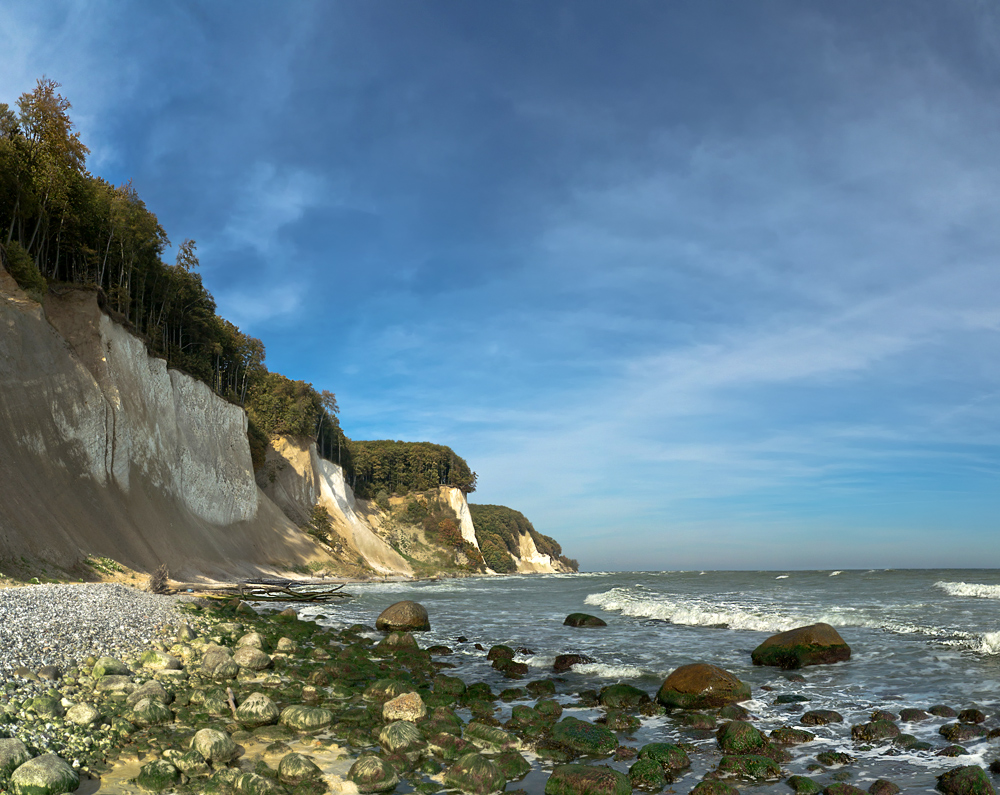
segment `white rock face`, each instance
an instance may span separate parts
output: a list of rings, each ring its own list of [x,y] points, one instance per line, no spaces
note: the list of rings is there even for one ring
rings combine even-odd
[[[475,529],[465,494],[458,487],[442,486],[440,490],[441,494],[458,517],[460,530],[464,540],[479,549],[478,541],[475,534]]]
[[[529,533],[520,534],[519,540],[520,552],[519,558],[515,560],[518,572],[523,573],[533,572],[538,573],[550,573],[558,570],[554,565],[551,557],[538,551],[533,539]]]

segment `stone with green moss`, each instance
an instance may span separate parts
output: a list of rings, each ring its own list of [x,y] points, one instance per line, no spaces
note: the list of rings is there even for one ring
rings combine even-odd
[[[196,733],[192,741],[192,748],[199,753],[206,762],[215,765],[229,763],[237,754],[238,750],[236,744],[228,734],[217,729],[203,728]]]
[[[396,721],[380,729],[379,740],[382,747],[388,752],[407,751],[418,749],[424,746],[425,742],[422,734],[417,726],[411,722],[405,721]]]
[[[649,759],[656,762],[665,770],[677,771],[690,766],[690,759],[687,753],[683,749],[676,745],[668,743],[651,743],[642,747],[638,753],[638,759]]]
[[[837,782],[827,786],[823,790],[823,795],[868,795],[865,790],[843,782]]]
[[[16,768],[10,777],[10,788],[13,795],[59,795],[76,790],[80,784],[79,774],[64,760],[52,752],[26,761]]]
[[[901,733],[899,727],[893,722],[889,720],[875,720],[862,724],[853,725],[851,730],[852,738],[857,741],[874,742],[898,737]]]
[[[493,753],[497,753],[508,750],[519,750],[522,742],[513,734],[497,727],[491,726],[479,721],[472,721],[465,727],[464,737],[482,750]]]
[[[289,705],[280,714],[280,723],[292,729],[302,732],[318,731],[329,726],[333,721],[333,712],[322,708],[299,705]]]
[[[144,698],[132,706],[128,717],[132,723],[143,728],[170,723],[175,719],[173,713],[169,708],[157,701],[150,698]]]
[[[692,710],[721,707],[728,704],[750,699],[750,687],[732,674],[716,666],[705,663],[694,663],[677,668],[665,680],[657,694],[657,701],[665,707]]]
[[[631,784],[634,789],[652,792],[660,792],[668,782],[662,766],[655,761],[647,758],[638,760],[633,764],[628,773]]]
[[[472,795],[485,795],[503,790],[506,785],[507,780],[500,768],[493,762],[478,753],[469,753],[459,758],[444,774],[444,782],[446,786],[456,788],[463,792]]]
[[[551,738],[553,742],[570,750],[580,755],[591,756],[604,756],[613,752],[618,746],[618,741],[614,733],[604,727],[597,725],[572,717],[567,717],[555,724],[551,732]]]
[[[545,795],[630,795],[633,786],[628,776],[607,766],[593,766],[577,764],[558,765],[553,771],[545,785],[544,791]]]
[[[523,779],[531,770],[531,765],[517,750],[508,750],[497,755],[493,760],[496,765],[500,769],[507,781],[513,781]]]
[[[835,663],[848,660],[851,655],[851,649],[835,629],[827,623],[818,623],[813,625],[793,629],[770,637],[757,647],[751,654],[752,662],[756,665],[776,666],[786,669],[795,669],[810,665]]]
[[[739,795],[739,791],[734,787],[729,784],[722,781],[714,780],[705,780],[697,784],[691,791],[690,795]]]
[[[744,779],[755,780],[767,780],[780,778],[781,772],[779,764],[769,757],[752,754],[727,755],[722,758],[718,766],[718,773],[737,776]]]
[[[786,780],[786,784],[794,790],[797,795],[818,795],[823,789],[817,782],[807,776],[795,775]]]
[[[951,769],[938,777],[937,789],[948,795],[995,795],[995,791],[984,769],[976,765],[970,765]]]
[[[92,675],[94,679],[100,679],[106,676],[113,675],[129,675],[131,672],[125,663],[113,657],[104,656],[99,658],[92,668]]]
[[[772,739],[780,743],[788,745],[795,745],[807,743],[813,741],[816,735],[806,730],[792,728],[786,726],[772,731],[770,735]]]
[[[236,720],[244,726],[251,729],[276,723],[280,716],[280,711],[274,702],[266,695],[257,691],[249,696],[236,708]]]
[[[179,670],[183,667],[181,661],[172,655],[164,651],[157,649],[149,649],[142,654],[140,658],[140,662],[144,668],[155,671],[168,670]]]
[[[719,746],[724,754],[738,755],[743,754],[758,754],[767,750],[769,746],[769,741],[761,732],[749,723],[744,721],[731,721],[719,728],[716,735]]]
[[[154,760],[142,766],[136,780],[136,784],[143,790],[149,792],[160,792],[174,785],[180,777],[180,771],[172,764],[164,760]]]
[[[398,774],[392,765],[379,757],[366,755],[358,758],[348,772],[348,777],[357,787],[360,793],[368,793],[385,792],[393,790],[399,782]]]
[[[278,777],[283,783],[294,786],[306,780],[319,779],[322,775],[322,771],[310,758],[298,753],[289,753],[280,760],[278,767]]]
[[[9,773],[32,758],[30,753],[27,748],[21,740],[14,738],[2,738],[0,741],[0,773]]]
[[[652,701],[647,692],[626,683],[617,683],[601,689],[598,699],[600,704],[605,707],[623,710],[630,710],[637,709],[644,704]]]

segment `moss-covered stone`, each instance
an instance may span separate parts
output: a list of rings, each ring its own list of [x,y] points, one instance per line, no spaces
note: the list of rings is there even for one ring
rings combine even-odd
[[[960,743],[967,742],[985,737],[987,733],[983,728],[973,724],[951,723],[940,727],[939,732],[946,739],[954,743]]]
[[[458,759],[444,774],[444,781],[447,786],[456,788],[472,795],[485,795],[503,790],[507,781],[503,773],[497,765],[485,757],[477,753],[469,753]]]
[[[868,795],[864,790],[844,782],[836,782],[825,787],[823,791],[823,795]]]
[[[995,791],[984,769],[976,765],[970,765],[952,769],[939,776],[936,788],[947,795],[995,795]]]
[[[727,775],[733,775],[744,779],[755,780],[768,780],[781,778],[781,771],[779,765],[771,758],[753,754],[723,756],[718,766],[718,772]]]
[[[566,617],[563,623],[567,626],[576,627],[591,628],[606,627],[607,623],[603,619],[584,613],[572,613]]]
[[[901,788],[894,783],[885,779],[878,779],[869,786],[868,791],[869,795],[897,795],[901,792]]]
[[[142,789],[149,792],[160,792],[174,785],[180,777],[180,771],[172,764],[164,760],[154,760],[142,766],[136,780],[136,784]]]
[[[613,732],[604,727],[580,720],[574,717],[567,717],[557,723],[553,726],[550,737],[553,742],[566,748],[580,755],[591,756],[603,756],[611,753],[618,747],[618,742]]]
[[[752,662],[756,665],[776,666],[785,669],[795,669],[810,665],[834,663],[849,660],[851,653],[850,647],[833,627],[825,623],[818,623],[813,625],[793,629],[770,637],[757,647],[751,654]]]
[[[725,782],[716,780],[704,780],[696,785],[691,791],[690,795],[739,795],[739,791],[736,788]]]
[[[21,740],[14,738],[2,738],[0,741],[0,773],[9,773],[32,758],[30,753],[27,748]]]
[[[317,779],[322,776],[322,771],[310,758],[298,753],[289,753],[280,760],[278,767],[278,777],[283,783],[293,786],[297,785],[303,781]]]
[[[497,753],[508,750],[518,750],[522,746],[520,741],[515,735],[497,727],[491,726],[481,721],[472,721],[466,727],[464,733],[465,739],[471,742],[479,748],[490,753]]]
[[[501,753],[496,756],[493,761],[501,771],[507,781],[513,781],[523,779],[531,770],[531,765],[517,750],[509,750]]]
[[[638,759],[647,759],[657,762],[664,770],[675,771],[680,770],[690,766],[690,759],[688,755],[683,749],[676,745],[668,743],[651,743],[642,747],[638,753]]]
[[[774,730],[770,733],[770,737],[777,742],[787,745],[795,745],[807,743],[813,741],[816,735],[808,731],[785,726]]]
[[[731,721],[720,727],[716,734],[718,743],[723,753],[736,755],[745,754],[758,754],[767,750],[769,746],[769,741],[761,732],[749,723],[742,721]]]
[[[12,774],[10,780],[10,788],[13,795],[59,795],[76,790],[80,784],[79,775],[67,762],[55,754],[51,753],[30,759],[17,767]]]
[[[576,764],[556,766],[545,785],[544,795],[630,795],[632,787],[629,777],[607,766],[592,766]]]
[[[617,683],[601,689],[598,699],[601,705],[608,708],[626,710],[638,709],[642,704],[652,702],[651,698],[645,691],[625,683]]]
[[[888,739],[892,739],[900,735],[900,729],[896,724],[889,720],[876,720],[866,723],[852,726],[852,738],[857,741],[871,742],[875,742]]]
[[[379,741],[384,750],[389,752],[410,751],[424,747],[425,742],[419,728],[413,723],[406,721],[396,721],[382,728],[379,734]]]
[[[299,705],[291,705],[282,710],[279,719],[280,723],[292,729],[302,732],[316,731],[328,727],[333,721],[333,712],[322,708]]]
[[[815,781],[807,776],[795,775],[786,780],[786,784],[798,795],[816,795],[822,791],[822,787]]]
[[[205,761],[213,765],[226,764],[236,756],[238,750],[236,744],[228,734],[216,729],[207,728],[197,731],[192,741],[192,748],[200,754]]]
[[[115,658],[106,656],[102,656],[97,660],[92,669],[92,675],[94,679],[100,679],[109,675],[127,675],[131,673],[127,665],[123,662]]]
[[[840,713],[832,710],[812,710],[803,714],[799,721],[804,725],[826,725],[832,723],[836,723],[843,722],[844,718]]]
[[[280,712],[276,704],[266,695],[256,691],[250,695],[236,708],[236,720],[242,725],[250,729],[273,724],[277,722],[280,716]]]
[[[638,759],[630,768],[628,774],[631,786],[635,789],[651,792],[660,792],[669,782],[663,768],[655,761],[651,759]]]

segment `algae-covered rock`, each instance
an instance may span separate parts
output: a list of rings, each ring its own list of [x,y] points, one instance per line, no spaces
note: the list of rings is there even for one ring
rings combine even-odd
[[[414,692],[407,692],[387,701],[383,705],[383,719],[387,721],[403,720],[415,722],[427,714],[426,706],[418,693]]]
[[[266,694],[255,692],[249,696],[237,707],[236,718],[239,723],[248,728],[255,728],[276,723],[280,716],[280,711],[274,702]]]
[[[242,773],[234,781],[233,786],[240,795],[284,795],[284,790],[275,782],[269,778],[253,773]]]
[[[205,761],[213,765],[226,764],[234,758],[238,751],[236,744],[228,734],[219,730],[207,728],[197,731],[192,741],[192,748],[200,754]]]
[[[948,795],[995,795],[995,791],[984,769],[976,765],[970,765],[951,769],[938,777],[937,789]]]
[[[172,655],[158,649],[150,649],[141,654],[140,661],[143,667],[150,670],[180,670],[182,667],[181,661]]]
[[[957,743],[967,742],[973,740],[981,738],[986,736],[987,732],[979,726],[972,724],[952,723],[941,726],[938,732],[950,742]]]
[[[632,787],[629,777],[607,766],[593,766],[577,764],[567,764],[555,767],[545,785],[544,795],[630,795]]]
[[[767,780],[780,778],[781,772],[779,764],[769,757],[751,754],[743,755],[727,755],[722,758],[718,766],[718,771],[723,774],[737,776],[741,778],[755,780]]]
[[[406,751],[424,746],[423,736],[416,724],[406,721],[397,721],[382,728],[379,734],[379,744],[388,752]]]
[[[252,647],[261,650],[265,650],[265,644],[263,636],[259,633],[255,631],[251,631],[241,636],[236,642],[236,648],[245,647]]]
[[[100,679],[106,676],[113,675],[129,675],[131,672],[127,665],[121,661],[112,657],[104,656],[99,658],[92,668],[92,675],[94,679]]]
[[[799,721],[804,725],[808,725],[812,726],[843,722],[844,718],[841,714],[833,710],[812,710],[803,714]]]
[[[854,725],[851,730],[853,739],[857,741],[874,742],[883,740],[897,738],[900,734],[900,729],[896,724],[889,720],[876,720],[861,724]]]
[[[474,720],[467,725],[464,733],[465,739],[471,742],[479,748],[490,753],[498,753],[502,751],[520,749],[521,743],[517,736],[501,729],[482,722]]]
[[[731,721],[719,728],[716,735],[718,743],[724,754],[750,754],[761,753],[767,750],[769,746],[769,741],[760,731],[750,724],[744,721]]]
[[[901,792],[901,788],[892,782],[885,779],[878,779],[869,786],[868,791],[869,795],[897,795]]]
[[[628,710],[637,709],[641,706],[652,701],[648,693],[625,683],[617,683],[601,689],[598,700],[602,706],[614,709]]]
[[[567,717],[554,725],[551,732],[551,740],[555,743],[568,749],[580,755],[593,756],[602,756],[612,753],[618,746],[618,741],[614,733],[606,728],[572,717]]]
[[[348,772],[348,777],[357,787],[360,793],[386,792],[394,789],[399,782],[398,774],[390,763],[376,756],[362,756],[356,760]]]
[[[511,781],[520,780],[531,771],[531,765],[517,750],[508,750],[497,755],[493,760],[504,776],[507,781]]]
[[[899,717],[902,722],[921,722],[930,719],[930,713],[922,709],[912,708],[905,708],[900,711]]]
[[[382,704],[405,693],[414,692],[413,686],[408,683],[393,679],[380,679],[371,684],[364,690],[363,697],[365,701]]]
[[[65,711],[60,698],[46,695],[32,698],[28,704],[38,717],[44,719],[52,719],[64,716]]]
[[[383,611],[376,620],[376,629],[384,631],[430,631],[429,617],[426,608],[414,601],[405,600],[393,604]]]
[[[668,743],[651,743],[642,747],[638,753],[638,759],[649,759],[656,762],[665,770],[676,771],[690,766],[690,759],[685,751],[678,746]]]
[[[563,623],[567,626],[576,627],[585,627],[589,628],[602,627],[606,627],[607,623],[603,619],[584,613],[572,613],[566,617]]]
[[[272,667],[273,662],[269,656],[258,648],[250,646],[242,646],[236,650],[231,659],[240,667],[253,671],[261,671]]]
[[[455,788],[472,795],[485,795],[503,790],[506,785],[506,778],[498,766],[487,758],[477,753],[469,753],[459,758],[444,774],[444,781],[446,786]]]
[[[818,623],[813,625],[797,628],[771,636],[756,648],[751,655],[752,662],[756,665],[776,666],[785,669],[796,669],[810,665],[835,663],[847,660],[852,656],[850,648],[836,630],[827,623]]]
[[[298,753],[289,753],[282,758],[278,766],[278,777],[283,783],[294,786],[306,780],[317,779],[322,776],[322,771],[310,758]]]
[[[169,705],[173,700],[173,696],[164,688],[162,684],[156,681],[149,681],[136,688],[127,697],[125,702],[127,706],[131,707],[140,701],[147,698],[154,700],[163,705]]]
[[[14,738],[4,738],[0,740],[0,773],[9,773],[32,758],[30,753],[27,748],[21,740]]]
[[[774,730],[770,733],[771,738],[777,742],[787,745],[795,745],[807,743],[813,741],[816,735],[808,731],[785,726]]]
[[[739,795],[739,791],[734,787],[722,781],[714,780],[706,780],[698,783],[691,791],[690,795]]]
[[[331,711],[321,708],[302,705],[290,705],[281,712],[279,719],[281,724],[300,732],[316,731],[328,727],[333,721],[334,716]]]
[[[160,702],[150,698],[144,698],[132,706],[129,716],[129,720],[138,726],[145,728],[152,726],[165,724],[173,722],[174,718],[173,712]]]
[[[786,784],[793,789],[797,795],[817,795],[822,791],[822,787],[815,781],[807,776],[795,775],[786,780]]]
[[[652,792],[659,792],[665,787],[668,781],[663,768],[655,761],[651,759],[639,759],[631,767],[628,774],[632,788]]]
[[[750,699],[750,687],[732,674],[716,666],[705,663],[694,663],[677,668],[667,677],[657,694],[657,701],[664,706],[685,709],[700,709],[720,707],[728,704]]]
[[[823,795],[867,795],[865,790],[843,782],[837,782],[829,785],[823,789]]]
[[[419,645],[411,633],[407,631],[392,631],[376,645],[376,649],[382,651],[395,651],[407,649],[419,649]]]
[[[80,784],[79,774],[64,760],[52,752],[26,761],[16,768],[10,777],[10,788],[13,795],[59,795],[76,790]]]
[[[205,760],[199,752],[195,750],[191,750],[187,752],[173,757],[169,761],[183,774],[189,777],[193,777],[208,774],[210,770]]]
[[[160,792],[172,786],[180,777],[180,771],[170,762],[163,760],[154,760],[143,765],[136,780],[136,784],[145,791],[152,792]]]

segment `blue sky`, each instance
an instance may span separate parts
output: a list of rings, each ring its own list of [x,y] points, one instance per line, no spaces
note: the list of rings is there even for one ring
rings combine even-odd
[[[25,2],[0,5],[0,101],[11,102],[44,74],[62,83],[96,173],[118,183],[130,177],[173,241],[197,239],[203,275],[223,315],[265,342],[270,368],[337,393],[344,428],[353,438],[395,438],[449,443],[480,475],[474,500],[518,507],[587,569],[1000,566],[1000,14],[993,3],[968,0],[681,2],[323,0],[316,2]]]

